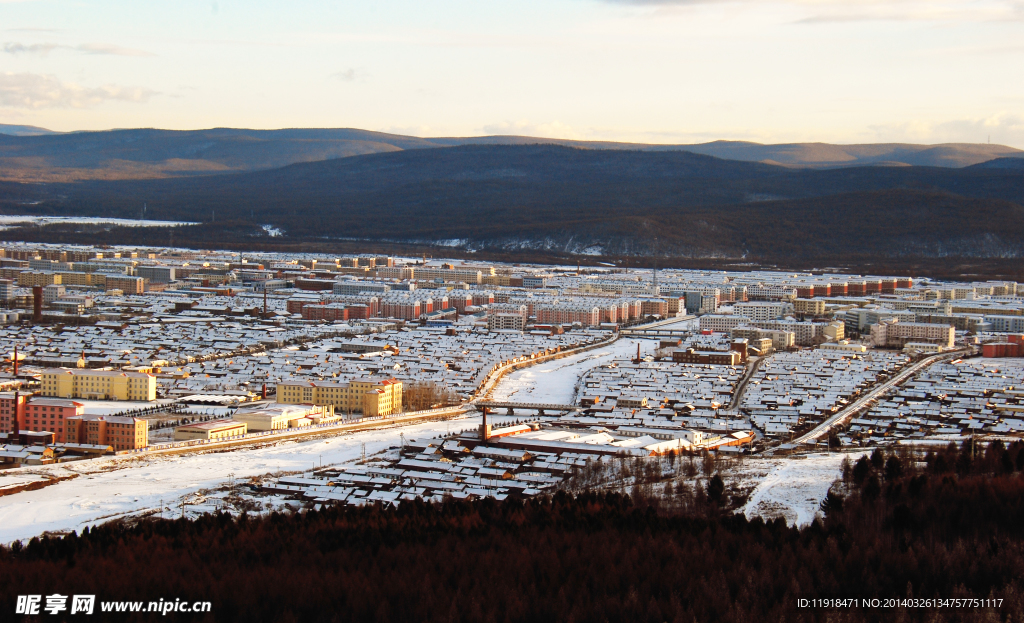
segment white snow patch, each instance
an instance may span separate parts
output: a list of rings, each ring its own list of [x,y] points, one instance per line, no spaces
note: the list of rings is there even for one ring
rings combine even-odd
[[[400,433],[407,439],[425,439],[480,426],[478,417],[372,430],[324,439],[305,441],[286,441],[258,448],[173,456],[124,456],[5,471],[0,471],[0,489],[24,483],[31,477],[47,476],[58,477],[79,474],[77,478],[60,482],[41,489],[0,497],[0,544],[31,538],[45,532],[76,531],[116,518],[160,510],[162,504],[172,516],[179,500],[201,490],[219,488],[233,478],[237,481],[278,472],[295,472],[359,459],[365,442],[367,456],[400,444]]]
[[[41,225],[60,224],[90,224],[94,225],[103,224],[132,227],[161,227],[195,225],[195,222],[190,222],[128,219],[97,217],[38,216],[26,215],[0,215],[0,231],[29,224]]]
[[[766,520],[783,517],[789,525],[800,527],[811,524],[819,511],[819,506],[831,486],[841,475],[841,465],[844,457],[854,462],[866,453],[810,454],[804,458],[783,458],[766,460],[774,463],[767,475],[754,490],[742,511],[748,519],[759,516]]]
[[[560,404],[570,404],[574,400],[577,386],[582,376],[591,369],[607,364],[617,358],[628,358],[635,356],[637,344],[641,344],[641,352],[648,355],[653,349],[653,342],[631,339],[619,339],[611,345],[529,367],[511,373],[502,378],[491,395],[492,400]]]

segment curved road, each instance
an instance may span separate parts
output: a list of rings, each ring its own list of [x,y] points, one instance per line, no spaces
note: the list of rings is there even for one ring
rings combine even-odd
[[[905,368],[898,374],[884,383],[875,387],[852,403],[848,405],[824,421],[815,428],[789,443],[800,445],[817,439],[828,432],[832,428],[847,418],[852,416],[895,386],[902,383],[925,368],[941,361],[950,360],[962,357],[971,351],[961,349],[929,356]]]

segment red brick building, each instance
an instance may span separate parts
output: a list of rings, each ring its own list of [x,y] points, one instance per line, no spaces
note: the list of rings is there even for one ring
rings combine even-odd
[[[71,400],[48,398],[18,394],[18,427],[20,431],[49,432],[54,434],[56,442],[66,442],[67,418],[83,415],[83,404]],[[15,393],[0,394],[0,430],[13,431],[15,410]]]
[[[79,415],[66,419],[66,442],[75,443],[101,445],[110,445],[117,451],[145,448],[148,444],[148,421],[138,418],[115,416],[93,415]]]

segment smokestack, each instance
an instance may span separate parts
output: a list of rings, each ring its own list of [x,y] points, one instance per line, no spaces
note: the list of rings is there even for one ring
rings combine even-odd
[[[16,437],[20,432],[19,420],[20,410],[20,392],[15,389],[14,398],[14,404],[12,420],[12,431]]]
[[[263,291],[263,318],[265,319],[267,316],[267,291],[266,282],[264,282]]]
[[[42,317],[42,310],[43,288],[40,284],[33,287],[34,304],[33,309],[33,322],[37,323],[41,321]]]
[[[14,346],[13,363],[13,375],[16,379],[18,375],[18,356],[17,345]]]

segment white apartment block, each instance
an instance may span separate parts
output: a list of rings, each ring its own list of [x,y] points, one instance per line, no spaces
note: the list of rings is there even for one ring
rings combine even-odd
[[[954,347],[955,331],[954,326],[924,323],[910,323],[887,321],[871,326],[870,332],[872,344],[877,347],[902,347],[908,342],[925,342],[936,343],[949,348]]]
[[[776,302],[745,302],[733,304],[734,314],[745,316],[751,320],[757,322],[761,322],[783,318],[788,313],[792,313],[793,309],[792,305],[788,303]]]
[[[525,315],[517,313],[490,313],[487,318],[487,326],[489,330],[506,330],[523,331],[525,326]]]
[[[747,285],[746,290],[746,295],[749,300],[773,300],[794,299],[798,296],[795,288],[780,284],[763,283],[759,283],[754,285]]]
[[[699,317],[699,326],[701,331],[708,331],[726,333],[740,326],[749,324],[751,320],[744,316],[720,314],[710,314]]]
[[[1024,333],[1024,316],[994,315],[987,315],[983,317],[985,321],[991,324],[991,331],[1001,333]]]

